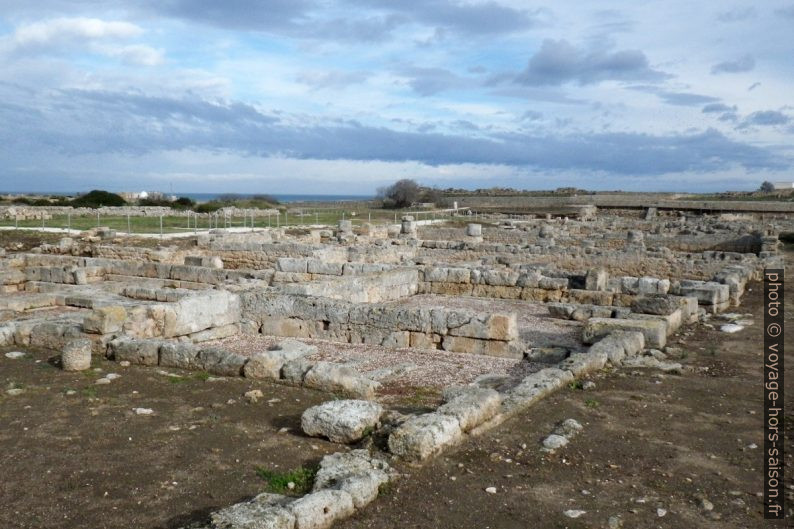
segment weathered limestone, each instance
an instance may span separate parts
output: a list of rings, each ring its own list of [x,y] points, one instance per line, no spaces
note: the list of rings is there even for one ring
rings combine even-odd
[[[301,420],[302,431],[310,436],[321,436],[338,443],[350,443],[357,442],[369,432],[376,428],[383,412],[382,406],[374,402],[358,400],[338,400],[326,402],[320,405],[311,407],[304,411]]]
[[[126,320],[126,311],[124,307],[120,306],[104,306],[96,309],[88,316],[83,320],[83,328],[87,333],[105,334],[121,332]]]
[[[302,383],[307,387],[317,389],[331,393],[339,393],[369,400],[373,400],[379,383],[361,376],[357,372],[350,368],[326,362],[318,362],[305,373]]]
[[[467,432],[487,421],[498,413],[501,402],[501,397],[497,391],[491,389],[477,388],[467,389],[437,409],[437,413],[453,417],[457,420],[462,431]]]
[[[666,344],[667,334],[667,326],[664,321],[656,320],[622,319],[590,318],[587,323],[583,331],[582,338],[585,343],[593,343],[599,338],[617,330],[626,331],[636,331],[642,333],[648,346],[658,348],[662,348]]]
[[[91,356],[92,344],[90,340],[86,339],[79,339],[68,342],[63,348],[61,355],[61,364],[64,371],[82,371],[91,367]]]
[[[410,461],[421,461],[440,452],[445,448],[456,443],[461,439],[462,433],[459,422],[454,416],[437,413],[431,413],[413,417],[405,422],[393,431],[389,437],[388,442],[389,450],[393,453]]]
[[[244,373],[247,378],[278,380],[281,376],[281,368],[288,362],[302,358],[316,352],[317,348],[294,340],[283,340],[276,349],[258,353],[253,356],[246,364],[244,369]]]

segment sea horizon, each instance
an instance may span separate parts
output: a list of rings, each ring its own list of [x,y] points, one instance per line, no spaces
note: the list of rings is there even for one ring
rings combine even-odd
[[[166,192],[162,193],[167,196],[186,197],[198,202],[208,202],[219,198],[222,196],[233,196],[239,198],[248,198],[256,196],[270,196],[282,203],[307,202],[338,202],[361,201],[371,200],[375,199],[375,195],[363,195],[341,194],[337,195],[325,194],[300,194],[258,193],[238,193],[220,192],[216,193]],[[32,191],[28,192],[24,191],[0,191],[0,194],[7,195],[31,195],[54,196],[75,196],[85,192],[70,192],[58,191],[48,192]]]

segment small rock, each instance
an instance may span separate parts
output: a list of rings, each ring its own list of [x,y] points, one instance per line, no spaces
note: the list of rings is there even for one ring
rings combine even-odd
[[[711,511],[715,508],[712,502],[705,498],[702,498],[700,504],[701,508],[705,510],[706,511]]]
[[[25,356],[25,352],[13,351],[11,352],[5,353],[5,357],[11,359],[17,359],[21,358]]]
[[[128,367],[131,365],[130,361],[124,360],[123,360],[119,362],[119,365],[122,367]]]
[[[725,324],[727,325],[722,325],[720,328],[721,331],[727,333],[735,333],[740,331],[744,329],[745,328],[741,325],[733,324]]]
[[[657,516],[659,517],[663,517],[667,514],[667,510],[662,508],[657,508]]]
[[[490,487],[485,488],[485,492],[489,493],[490,494],[496,494],[497,492],[497,488],[492,486]]]
[[[571,510],[567,510],[563,512],[564,515],[570,518],[578,518],[587,513],[585,512],[587,511],[572,509]]]
[[[251,403],[255,403],[259,401],[258,400],[264,396],[261,390],[257,389],[253,390],[252,390],[245,392],[244,397],[250,401]]]
[[[111,383],[111,380],[107,378],[103,377],[96,380],[95,383],[97,385],[106,385]]]
[[[74,390],[68,390],[64,393],[69,396],[77,394],[76,393],[76,391]]]
[[[155,412],[151,409],[147,408],[134,408],[133,411],[138,415],[150,415],[154,413]]]
[[[593,382],[588,380],[588,381],[583,382],[582,387],[583,390],[591,390],[596,388],[596,384]]]
[[[7,390],[6,393],[11,396],[16,396],[22,394],[25,390],[21,388],[13,388]]]
[[[105,378],[112,381],[113,380],[120,378],[121,375],[114,373],[109,373],[103,378]]]
[[[564,436],[555,434],[551,434],[546,438],[544,439],[543,444],[544,450],[548,451],[552,451],[558,449],[567,445],[569,440]]]
[[[608,520],[607,524],[609,529],[619,529],[623,526],[622,521],[619,516],[611,516]]]

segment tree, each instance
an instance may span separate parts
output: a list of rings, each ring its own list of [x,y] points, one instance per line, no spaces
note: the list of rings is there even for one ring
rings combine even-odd
[[[764,192],[772,192],[776,189],[773,183],[769,181],[764,181],[759,188],[759,191]]]
[[[420,186],[413,179],[402,179],[389,186],[378,190],[378,196],[382,198],[383,206],[389,208],[403,208],[408,207],[419,198],[421,190]]]
[[[71,201],[71,205],[75,207],[82,207],[97,208],[103,206],[123,206],[127,203],[122,197],[116,194],[101,190],[93,190]]]

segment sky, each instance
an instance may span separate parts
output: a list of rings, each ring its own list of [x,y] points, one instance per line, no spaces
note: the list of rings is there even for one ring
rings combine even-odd
[[[568,186],[599,190],[662,191],[755,190],[763,180],[794,181],[794,0],[756,2],[626,1],[388,0],[0,0],[0,191],[72,192],[85,190],[329,194],[368,194],[403,177],[436,187],[547,189]]]

